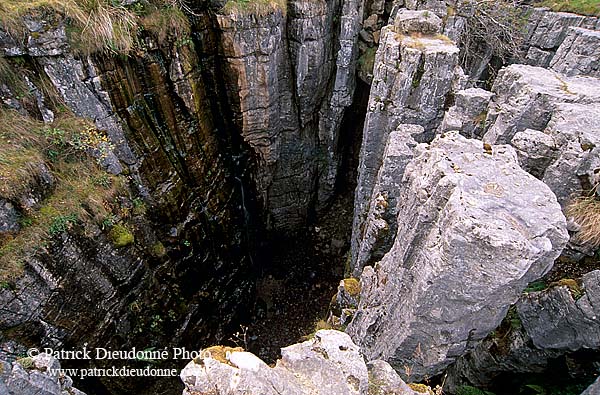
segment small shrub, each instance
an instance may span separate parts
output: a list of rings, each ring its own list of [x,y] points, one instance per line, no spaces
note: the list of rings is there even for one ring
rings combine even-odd
[[[134,236],[125,226],[118,224],[113,226],[109,233],[110,239],[115,247],[118,248],[124,247],[133,243],[134,241]]]
[[[72,225],[76,223],[78,218],[76,214],[71,214],[67,215],[60,215],[54,218],[47,232],[51,235],[55,235],[67,231]]]
[[[422,393],[431,395],[435,395],[432,389],[428,386],[423,384],[411,383],[407,385],[415,392]]]

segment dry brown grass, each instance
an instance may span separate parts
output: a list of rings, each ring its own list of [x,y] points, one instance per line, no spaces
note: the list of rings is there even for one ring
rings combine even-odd
[[[600,247],[600,201],[594,194],[591,196],[585,196],[574,199],[566,208],[566,214],[574,219],[581,227],[575,236],[575,240],[582,244],[589,244],[593,247]]]
[[[191,32],[190,23],[188,19],[181,9],[174,7],[170,7],[166,8],[159,8],[142,17],[140,25],[155,36],[159,43],[166,43],[168,38],[181,39],[190,36]]]
[[[0,14],[1,26],[15,35],[21,35],[25,32],[22,17],[27,14],[33,14],[45,11],[55,11],[67,18],[67,30],[73,51],[83,55],[98,53],[126,54],[138,46],[138,33],[140,26],[147,22],[148,29],[162,35],[169,31],[179,33],[189,30],[189,23],[183,11],[190,10],[183,0],[151,0],[146,3],[141,3],[136,7],[128,7],[122,6],[111,0],[3,0],[0,6]]]

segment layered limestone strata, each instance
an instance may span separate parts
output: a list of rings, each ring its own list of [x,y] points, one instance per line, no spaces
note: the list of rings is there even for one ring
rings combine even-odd
[[[487,148],[478,140],[469,140],[453,131],[435,139],[430,145],[422,144],[416,147],[413,160],[406,166],[397,197],[398,230],[392,248],[377,264],[365,267],[361,277],[360,302],[347,331],[369,359],[384,359],[400,372],[404,366],[411,366],[411,378],[419,379],[439,373],[496,328],[528,283],[548,272],[568,240],[565,219],[554,195],[547,186],[520,168],[513,148],[505,145]]]

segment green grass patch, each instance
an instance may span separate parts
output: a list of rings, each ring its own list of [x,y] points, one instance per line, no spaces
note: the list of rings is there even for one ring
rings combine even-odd
[[[600,0],[546,0],[537,3],[536,5],[548,7],[555,11],[570,12],[585,15],[596,16],[600,16]]]
[[[94,129],[88,121],[70,116],[64,116],[58,119],[51,125],[47,125],[11,110],[0,110],[0,159],[0,197],[17,203],[32,190],[38,187],[41,166],[45,164],[55,181],[54,188],[43,202],[38,210],[32,209],[26,210],[20,222],[22,227],[18,233],[4,237],[0,242],[0,281],[10,281],[20,275],[24,261],[28,258],[45,249],[52,237],[69,229],[78,223],[93,222],[100,224],[115,208],[113,202],[118,193],[123,189],[124,184],[122,178],[105,173],[93,158],[86,154],[87,148],[93,148],[95,143],[106,141],[102,133]],[[50,159],[50,152],[54,153]]]
[[[222,14],[235,15],[246,14],[265,15],[277,11],[282,11],[285,15],[287,11],[287,0],[229,0],[221,10]]]

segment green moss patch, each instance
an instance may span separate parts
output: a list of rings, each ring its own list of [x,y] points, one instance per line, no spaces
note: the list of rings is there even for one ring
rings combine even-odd
[[[113,226],[109,233],[110,240],[116,248],[120,248],[133,244],[134,240],[134,236],[125,226],[118,224]]]

